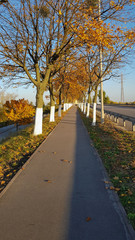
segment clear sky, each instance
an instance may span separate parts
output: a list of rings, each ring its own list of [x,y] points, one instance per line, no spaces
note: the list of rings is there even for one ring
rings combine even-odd
[[[123,79],[124,97],[124,101],[127,102],[131,102],[135,101],[135,62],[133,62],[131,66],[128,65],[124,68],[119,71],[120,74],[123,73]],[[121,78],[116,78],[118,79],[110,79],[109,81],[105,81],[103,84],[103,88],[106,93],[112,101],[120,102],[121,100]],[[24,98],[29,100],[30,103],[32,101],[35,105],[36,97],[36,89],[31,87],[27,88],[22,87],[14,88],[10,88],[6,90],[6,89],[2,87],[3,90],[7,92],[12,92],[18,95],[18,99]],[[46,105],[48,102],[48,101],[45,96],[50,94],[47,91],[44,95],[44,101]]]
[[[123,79],[124,97],[124,101],[127,102],[131,102],[135,101],[135,61],[131,62],[133,63],[127,64],[126,63],[125,67],[120,69],[119,71],[119,75],[121,75],[122,72],[123,74]],[[120,77],[116,79],[110,79],[109,81],[105,81],[103,84],[103,88],[106,93],[112,101],[120,102],[121,100],[121,79]],[[27,88],[23,87],[13,88],[11,87],[8,89],[2,86],[1,85],[1,90],[3,89],[6,93],[11,92],[9,93],[14,93],[18,95],[18,99],[24,98],[29,100],[29,102],[33,102],[35,105],[36,99],[36,89],[31,87]],[[45,104],[47,104],[49,100],[47,99],[46,99],[45,95],[49,95],[49,93],[47,91],[44,95],[44,100]]]
[[[124,68],[119,69],[119,73],[117,74],[121,75],[122,72],[123,74],[123,79],[124,97],[124,101],[127,102],[131,102],[135,101],[135,50],[134,53],[132,56],[133,57],[129,57],[130,63],[127,64],[126,63]],[[103,88],[106,93],[112,101],[120,102],[121,100],[121,79],[119,78],[115,79],[110,79],[110,80],[103,83]],[[36,99],[36,89],[31,87],[27,88],[27,89],[23,87],[15,88],[8,88],[10,89],[5,88],[2,86],[0,86],[0,90],[4,89],[4,91],[12,93],[12,92],[18,95],[18,99],[24,98],[29,100],[30,103],[32,101],[35,105]],[[130,14],[135,16],[135,8]],[[131,26],[134,27],[134,22],[130,23],[131,24],[127,23]],[[47,103],[48,101],[45,97],[45,95],[44,96],[44,102]],[[45,94],[47,95],[49,94],[47,93]],[[1,84],[1,80],[0,82]]]
[[[119,72],[120,75],[123,74],[123,81],[124,97],[124,101],[127,102],[131,102],[135,101],[135,61],[133,61],[132,64],[126,64],[125,67],[120,69]],[[103,86],[104,90],[111,100],[114,101],[120,102],[121,100],[121,77],[120,77],[116,79],[110,79],[110,80],[103,83]]]

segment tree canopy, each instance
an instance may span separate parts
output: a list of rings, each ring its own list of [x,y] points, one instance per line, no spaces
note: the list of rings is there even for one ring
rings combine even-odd
[[[95,83],[97,87],[103,77],[109,75],[117,66],[131,48],[134,43],[135,37],[135,32],[133,27],[125,28],[124,22],[130,21],[133,15],[127,15],[128,11],[134,7],[134,0],[116,0],[112,1],[108,0],[97,0],[99,1],[89,0],[82,1],[76,0],[19,0],[16,2],[13,0],[1,1],[0,22],[0,76],[4,83],[10,86],[24,85],[27,86],[31,84],[36,87],[36,107],[35,128],[34,135],[42,133],[42,128],[38,129],[37,124],[42,124],[43,93],[48,88],[55,87],[55,92],[63,90],[63,94],[66,90],[76,96],[76,89],[81,89],[85,81],[82,76],[82,81],[79,80],[81,74],[81,66],[75,74],[73,78],[74,62],[71,68],[71,75],[68,71],[68,67],[65,71],[65,57],[66,55],[66,64],[68,64],[67,60],[72,54],[78,63],[80,54],[84,54],[84,52],[89,52],[89,60],[86,64],[86,54],[85,55],[85,65],[91,63],[91,67],[89,73],[86,89],[86,93],[91,85],[90,75],[94,74],[93,88]],[[60,84],[54,84],[59,72],[60,73],[64,72],[64,78]],[[103,70],[101,75],[100,68],[101,59],[100,61],[99,50],[102,50],[103,58]],[[78,91],[79,95],[83,95],[85,91]],[[84,70],[82,70],[85,77]]]

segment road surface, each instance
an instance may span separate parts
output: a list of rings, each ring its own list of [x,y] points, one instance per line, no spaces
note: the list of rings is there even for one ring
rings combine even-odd
[[[10,125],[8,126],[7,126],[0,128],[0,142],[8,137],[12,136],[12,133],[13,135],[16,131],[17,132],[15,125]],[[19,130],[21,130],[25,128],[27,128],[25,127],[29,125],[21,125],[23,126],[19,126]]]
[[[13,135],[16,131],[16,128],[14,124],[12,125],[11,125],[0,128],[0,142],[8,137],[12,136],[12,133]],[[26,124],[28,125],[22,125],[18,127],[18,130],[20,130],[24,129],[31,124]],[[45,117],[49,114],[44,114],[43,117]]]
[[[105,105],[104,108],[106,110],[121,114],[126,116],[135,118],[135,107],[122,106],[118,105],[118,106]],[[125,129],[130,130],[128,131],[132,131],[132,122],[126,120],[126,124]],[[120,119],[119,124],[121,126],[123,126],[123,121],[124,120]],[[97,105],[97,109],[101,109],[101,105]]]
[[[121,114],[131,117],[134,117],[135,119],[135,107],[121,106],[120,105],[118,106],[105,105],[104,108],[106,110],[107,110]],[[101,106],[99,105],[97,105],[97,109],[101,109]]]

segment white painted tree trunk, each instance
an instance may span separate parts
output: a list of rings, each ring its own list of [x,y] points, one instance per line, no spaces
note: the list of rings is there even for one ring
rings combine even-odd
[[[84,103],[84,106],[83,111],[85,115],[86,113],[86,103]]]
[[[55,106],[51,106],[50,113],[50,122],[55,122]]]
[[[66,109],[66,103],[64,103],[63,110],[65,113]]]
[[[62,105],[59,105],[58,113],[58,117],[61,117],[61,109]]]
[[[43,114],[43,108],[36,108],[35,121],[34,131],[34,135],[37,135],[42,134],[42,128]]]
[[[86,117],[89,117],[90,111],[90,103],[88,103],[87,106],[87,110]]]
[[[83,113],[83,103],[81,103],[81,110]]]
[[[94,103],[93,108],[93,119],[92,126],[95,126],[96,124],[96,103]]]

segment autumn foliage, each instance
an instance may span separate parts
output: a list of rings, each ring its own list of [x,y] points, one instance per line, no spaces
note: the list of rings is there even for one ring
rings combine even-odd
[[[28,100],[20,99],[19,100],[15,100],[7,101],[6,102],[4,105],[5,109],[5,114],[8,118],[9,119],[14,122],[16,126],[20,125],[24,125],[31,122],[35,114],[35,110],[33,106],[29,104]]]

